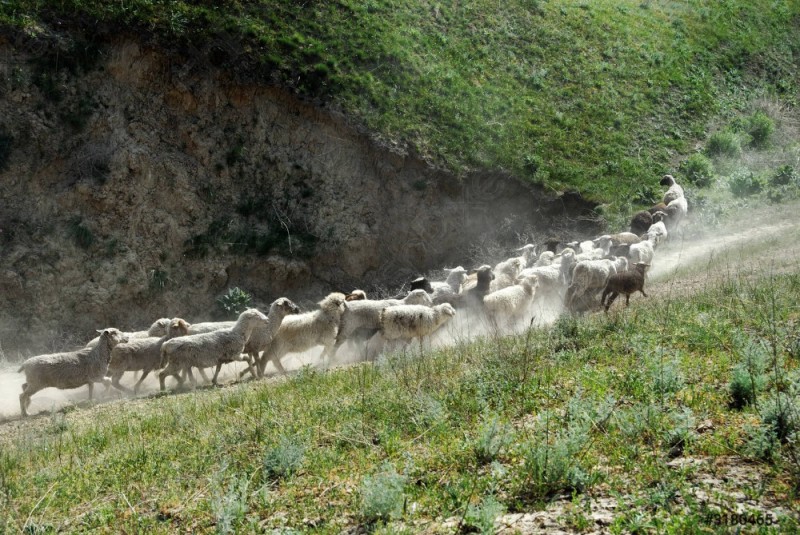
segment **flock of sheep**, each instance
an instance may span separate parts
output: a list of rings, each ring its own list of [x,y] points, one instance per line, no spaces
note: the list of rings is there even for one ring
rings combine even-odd
[[[286,373],[280,361],[289,353],[301,353],[322,345],[322,359],[333,359],[342,345],[348,342],[365,349],[366,358],[372,358],[392,345],[429,337],[457,315],[469,314],[498,329],[513,329],[515,325],[530,325],[544,302],[557,302],[559,310],[578,312],[597,308],[597,296],[602,292],[599,304],[607,310],[619,295],[625,295],[627,304],[631,294],[644,291],[645,274],[654,257],[654,250],[680,224],[688,209],[682,187],[668,174],[659,183],[670,187],[659,204],[633,215],[629,231],[584,241],[565,243],[561,249],[557,240],[548,240],[540,254],[532,243],[517,250],[519,254],[494,266],[484,265],[469,272],[461,266],[448,270],[445,281],[431,281],[423,277],[413,280],[409,293],[389,299],[368,299],[366,293],[358,289],[348,294],[333,292],[323,299],[315,310],[303,313],[285,296],[273,301],[266,315],[257,309],[247,309],[233,322],[189,323],[180,318],[156,320],[147,331],[125,332],[109,327],[84,347],[75,351],[36,356],[26,360],[18,370],[27,376],[19,398],[22,415],[26,416],[33,394],[47,387],[70,389],[88,385],[91,400],[95,382],[136,394],[147,375],[158,370],[161,391],[166,389],[165,380],[172,375],[182,386],[187,377],[196,385],[193,368],[208,382],[204,369],[215,367],[211,383],[216,385],[223,364],[241,360],[248,366],[240,375],[264,376],[266,365],[271,362],[279,372]],[[125,372],[142,373],[132,390],[119,383]]]

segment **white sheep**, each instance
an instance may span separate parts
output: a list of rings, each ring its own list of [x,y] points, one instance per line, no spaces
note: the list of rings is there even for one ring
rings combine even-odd
[[[387,341],[401,340],[406,345],[418,337],[422,345],[423,338],[434,333],[449,320],[455,316],[456,312],[455,308],[447,302],[431,307],[420,305],[402,305],[386,308],[381,311],[379,320],[380,330],[376,336],[382,341],[381,346]]]
[[[566,299],[566,305],[568,309],[572,310],[574,301],[577,296],[590,296],[591,292],[595,292],[604,289],[609,276],[618,272],[622,272],[626,270],[628,265],[628,260],[622,256],[615,259],[587,260],[578,262],[575,266],[573,271],[572,282],[568,289]]]
[[[533,266],[528,267],[538,267],[547,266],[551,265],[554,261],[556,256],[554,252],[547,250],[541,253],[538,258],[535,262]]]
[[[533,301],[535,292],[538,285],[538,278],[535,274],[529,277],[522,277],[518,284],[513,286],[507,287],[489,294],[484,297],[484,304],[490,318],[495,322],[502,321],[508,322],[512,326],[514,321],[520,320]]]
[[[467,272],[462,266],[458,266],[455,268],[447,269],[448,274],[446,280],[443,282],[430,282],[433,289],[431,296],[434,301],[435,302],[451,295],[457,295],[461,293],[461,288],[467,277]]]
[[[222,365],[229,362],[243,360],[243,351],[246,343],[254,330],[266,324],[268,318],[256,309],[247,309],[241,314],[232,328],[174,338],[163,343],[161,347],[162,365],[163,369],[159,374],[160,389],[165,391],[165,378],[171,374],[182,384],[183,380],[180,374],[185,370],[194,385],[196,383],[190,368],[195,367],[202,369],[216,365],[215,372],[211,382],[215,385]],[[254,363],[244,356],[251,368]]]
[[[666,174],[662,178],[659,184],[669,186],[668,190],[664,194],[662,202],[668,206],[673,201],[679,198],[684,198],[684,189],[677,183],[672,175]]]
[[[572,271],[577,261],[575,253],[572,248],[565,248],[559,254],[555,256],[554,261],[551,265],[529,268],[522,270],[519,275],[519,278],[528,278],[533,276],[537,277],[538,287],[537,293],[545,294],[549,296],[558,295],[570,284],[572,277]]]
[[[259,375],[262,375],[267,362],[272,362],[278,371],[285,374],[286,370],[282,367],[281,360],[286,354],[306,351],[316,346],[323,345],[321,357],[332,356],[341,318],[348,306],[344,294],[333,292],[321,301],[317,310],[303,314],[287,316],[280,326],[272,341],[264,351],[259,366]],[[364,301],[354,301],[354,305]]]
[[[161,346],[168,340],[176,337],[188,335],[190,325],[182,319],[176,318],[170,321],[166,336],[158,338],[154,337],[129,339],[126,343],[118,344],[112,351],[107,373],[111,378],[111,385],[124,392],[138,393],[139,388],[146,377],[153,371],[161,368]],[[120,379],[126,371],[142,371],[143,373],[135,385],[132,391],[120,384]]]
[[[651,242],[654,248],[664,241],[666,241],[668,237],[668,232],[664,222],[660,220],[654,223],[650,226],[645,234],[645,239]],[[657,215],[664,214],[661,212],[657,212]]]
[[[263,368],[260,361],[260,353],[264,351],[272,341],[285,318],[289,315],[300,314],[300,309],[296,304],[287,298],[283,297],[272,302],[266,317],[267,321],[265,325],[259,325],[254,329],[244,347],[244,352],[250,356],[250,360],[257,365],[242,372],[243,374],[249,370],[255,378]]]
[[[165,335],[171,320],[170,318],[159,318],[145,331],[123,332],[122,334],[129,339],[155,337],[160,337]],[[88,342],[85,347],[90,348],[95,346],[101,337],[99,335]]]
[[[637,263],[641,263],[649,265],[652,263],[654,256],[654,245],[653,238],[649,238],[637,244],[630,245],[628,256],[629,263],[633,265]]]
[[[389,306],[410,305],[421,305],[431,307],[434,303],[430,296],[423,290],[419,289],[411,291],[403,300],[390,299],[380,300],[366,300],[348,303],[347,310],[342,314],[340,323],[331,357],[335,357],[339,347],[349,340],[356,341],[367,341],[380,329],[379,320],[381,311]]]
[[[93,383],[102,382],[108,387],[110,382],[106,375],[112,350],[117,344],[127,342],[127,335],[114,328],[101,330],[98,342],[92,348],[83,348],[76,351],[41,355],[32,357],[23,362],[18,372],[25,372],[26,381],[22,386],[22,392],[19,397],[22,416],[26,416],[32,395],[45,388],[73,389],[85,385],[89,387],[89,399],[93,399]]]
[[[494,292],[507,287],[514,285],[520,272],[526,265],[524,261],[518,257],[514,257],[499,263],[494,267],[493,271],[495,278],[490,282],[489,291]]]
[[[672,232],[677,229],[682,221],[686,216],[688,212],[688,204],[685,197],[679,197],[669,203],[663,211],[666,215],[664,221],[669,231]]]

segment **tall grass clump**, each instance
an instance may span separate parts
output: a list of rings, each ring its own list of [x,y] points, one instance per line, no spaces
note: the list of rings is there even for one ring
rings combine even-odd
[[[747,120],[747,133],[750,137],[750,145],[758,149],[762,149],[768,147],[772,136],[775,131],[775,123],[767,114],[761,111],[757,111]]]
[[[479,429],[478,436],[475,440],[473,447],[475,453],[476,459],[479,464],[487,464],[496,460],[504,448],[505,448],[512,442],[512,436],[510,427],[502,423],[496,415],[492,415],[486,419]]]
[[[247,292],[238,287],[228,288],[226,293],[217,298],[216,302],[219,309],[224,316],[228,318],[235,318],[250,306],[253,297]]]
[[[733,158],[741,155],[741,142],[736,133],[728,130],[724,130],[712,134],[709,139],[706,146],[706,152],[711,156],[721,156]]]

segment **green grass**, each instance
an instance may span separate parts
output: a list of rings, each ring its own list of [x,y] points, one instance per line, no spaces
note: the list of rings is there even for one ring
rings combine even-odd
[[[308,368],[286,381],[249,383],[58,413],[32,421],[0,439],[0,526],[13,530],[53,527],[69,531],[234,532],[276,528],[332,533],[357,524],[379,529],[385,522],[414,531],[452,517],[463,518],[463,526],[486,529],[486,515],[538,509],[565,493],[576,501],[609,495],[628,500],[615,516],[612,531],[629,530],[640,524],[662,531],[693,531],[705,523],[710,505],[690,495],[695,470],[667,467],[672,457],[753,458],[763,488],[744,484],[734,490],[769,499],[794,512],[800,474],[793,443],[781,445],[769,436],[777,392],[794,409],[800,387],[796,348],[799,320],[800,274],[740,276],[733,271],[690,297],[651,302],[635,300],[630,309],[580,318],[564,317],[551,328],[522,336],[484,339],[422,354],[412,350],[380,362],[321,373]],[[728,385],[736,370],[746,365],[756,343],[765,366],[756,404],[732,408]],[[766,462],[753,457],[768,447],[779,453]],[[587,522],[576,507],[568,517],[575,526]],[[776,511],[785,529],[797,528],[795,520]],[[792,431],[796,420],[789,418],[780,429]],[[712,422],[710,428],[698,431],[703,421]],[[763,437],[757,449],[752,436]]]
[[[389,2],[384,0],[320,2],[256,1],[202,3],[173,0],[134,0],[123,2],[14,0],[0,4],[0,23],[37,37],[56,23],[74,33],[68,52],[38,59],[45,76],[58,69],[90,68],[98,59],[102,31],[117,36],[121,27],[156,38],[166,48],[189,54],[194,71],[224,64],[237,78],[281,84],[305,96],[342,109],[388,143],[398,143],[460,174],[476,168],[501,168],[554,190],[576,189],[591,199],[627,209],[624,196],[640,196],[641,188],[658,190],[655,178],[674,168],[719,121],[747,110],[754,98],[770,95],[795,105],[797,96],[800,5],[791,1],[743,0],[686,2],[614,1],[576,2],[524,0],[505,2]],[[92,34],[80,35],[83,27],[92,27]]]

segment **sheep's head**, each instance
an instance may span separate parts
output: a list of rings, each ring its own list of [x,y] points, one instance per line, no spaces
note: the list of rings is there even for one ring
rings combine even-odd
[[[662,177],[662,178],[660,182],[660,185],[665,186],[671,186],[676,183],[675,182],[674,178],[671,174],[667,174]]]
[[[488,265],[483,265],[478,268],[475,271],[477,275],[477,280],[480,282],[488,282],[495,279],[495,275],[492,272],[492,267]]]
[[[642,274],[644,274],[650,266],[651,265],[643,262],[638,262],[634,264],[634,269],[638,272]]]
[[[428,279],[424,277],[419,277],[411,281],[410,290],[422,289],[429,293],[433,293],[433,288]]]
[[[300,313],[300,308],[293,302],[287,298],[282,297],[275,300],[270,306],[270,311],[275,311],[284,316],[287,315]]]
[[[148,335],[153,337],[157,336],[161,336],[166,333],[169,328],[171,324],[171,318],[160,318],[153,323],[148,330]]]
[[[100,339],[98,346],[103,343],[107,344],[110,349],[121,343],[127,343],[128,339],[127,335],[115,328],[107,328],[102,330],[96,330],[100,335]]]
[[[167,335],[171,338],[179,336],[184,336],[188,334],[190,326],[186,321],[180,318],[175,318],[171,320],[167,330]]]
[[[531,294],[538,286],[538,276],[534,274],[529,276],[524,276],[517,279],[518,284],[523,287],[528,294]]]
[[[336,314],[342,314],[346,309],[346,297],[343,293],[335,292],[328,295],[326,298],[319,302],[320,309],[327,313]]]
[[[450,318],[456,316],[456,311],[454,307],[449,303],[442,303],[444,304],[437,305],[436,308],[443,316]]]
[[[652,219],[654,223],[664,221],[667,219],[667,214],[663,211],[659,210],[652,214]]]
[[[364,300],[368,299],[365,291],[359,289],[355,289],[349,294],[347,294],[345,298],[347,302],[353,301]]]

